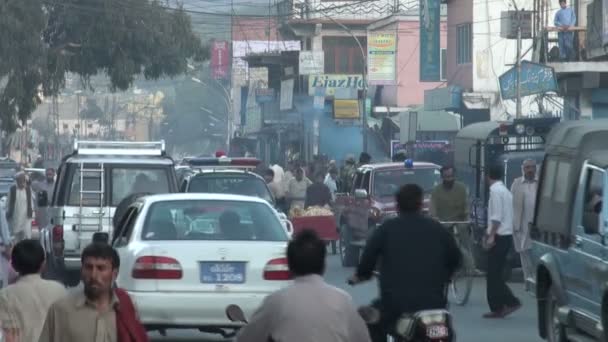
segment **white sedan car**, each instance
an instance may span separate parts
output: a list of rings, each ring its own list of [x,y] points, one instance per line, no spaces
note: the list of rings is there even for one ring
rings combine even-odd
[[[160,330],[180,328],[197,329],[205,332],[230,333],[238,324],[229,321],[225,316],[225,308],[230,304],[237,304],[250,316],[267,295],[289,284],[291,279],[286,260],[286,247],[292,231],[291,225],[263,199],[233,195],[188,193],[184,194],[165,194],[145,197],[133,203],[123,217],[120,224],[121,230],[114,238],[113,245],[120,255],[121,263],[117,284],[128,292],[137,306],[141,320],[148,330]]]

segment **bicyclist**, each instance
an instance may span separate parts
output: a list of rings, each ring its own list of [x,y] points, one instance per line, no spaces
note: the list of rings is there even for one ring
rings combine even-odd
[[[366,245],[359,265],[355,274],[349,279],[349,283],[354,284],[370,279],[379,262],[380,300],[373,303],[381,312],[380,324],[369,327],[373,342],[385,341],[387,332],[393,327],[397,318],[404,313],[412,313],[422,310],[447,308],[446,288],[462,260],[462,255],[452,235],[436,221],[422,214],[423,190],[417,185],[409,184],[402,187],[396,196],[399,213],[398,217],[386,221],[374,231]]]
[[[469,220],[469,209],[467,200],[468,196],[466,186],[455,179],[455,170],[453,166],[443,166],[441,170],[442,183],[436,186],[431,193],[430,208],[430,213],[432,217],[443,222],[460,222]]]

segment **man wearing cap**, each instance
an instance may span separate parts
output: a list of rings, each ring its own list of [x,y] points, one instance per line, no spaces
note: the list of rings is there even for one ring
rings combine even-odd
[[[31,239],[32,233],[33,204],[33,198],[31,189],[27,182],[26,172],[21,171],[15,175],[16,184],[11,187],[8,196],[6,216],[12,231],[13,241],[15,243],[25,239]]]

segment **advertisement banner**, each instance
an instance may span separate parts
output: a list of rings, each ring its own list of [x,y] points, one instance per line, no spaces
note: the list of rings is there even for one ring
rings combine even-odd
[[[256,89],[256,101],[259,103],[269,103],[274,101],[274,89],[270,88],[260,88]]]
[[[420,0],[420,81],[425,82],[437,82],[441,80],[440,43],[440,2],[435,0]]]
[[[324,51],[300,51],[299,56],[299,75],[309,75],[322,74],[324,71]]]
[[[248,81],[251,76],[248,70],[248,63],[241,57],[245,57],[250,54],[259,53],[290,51],[300,51],[300,41],[269,41],[265,40],[261,41],[253,40],[249,40],[245,41],[232,41],[232,82],[233,86],[246,86]]]
[[[279,108],[281,111],[286,110],[291,110],[293,107],[293,97],[294,83],[294,79],[287,79],[282,81],[281,80],[280,101]]]
[[[229,59],[230,55],[228,42],[224,41],[214,41],[212,45],[211,58],[211,75],[213,79],[228,79],[228,73],[230,64]]]
[[[604,45],[608,44],[608,0],[602,0],[602,19],[603,17],[602,24],[602,45]]]
[[[320,75],[309,76],[309,96],[315,96],[315,88],[325,88],[325,96],[334,96],[336,88],[351,88],[359,90],[362,90],[364,83],[362,75],[358,74],[318,74]]]
[[[359,101],[357,100],[334,100],[334,119],[340,120],[349,119],[360,119],[360,114]]]
[[[368,70],[368,81],[370,85],[381,85],[394,84],[396,80],[396,59],[397,37],[396,32],[368,32],[367,43],[367,48],[368,54],[367,58]]]

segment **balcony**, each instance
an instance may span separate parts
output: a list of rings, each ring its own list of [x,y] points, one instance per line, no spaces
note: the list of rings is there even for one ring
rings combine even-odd
[[[554,68],[556,74],[568,74],[588,72],[608,72],[608,62],[600,61],[594,61],[587,58],[587,47],[589,44],[587,34],[587,29],[584,27],[573,27],[567,30],[574,33],[573,54],[569,60],[561,60],[559,55],[558,36],[559,28],[555,27],[546,27],[540,31],[540,36],[537,41],[538,61]]]
[[[286,21],[295,20],[312,20],[319,19],[324,20],[328,17],[338,20],[351,20],[355,21],[359,20],[364,21],[374,20],[386,17],[396,13],[402,13],[411,12],[411,14],[417,14],[417,5],[412,5],[412,0],[379,0],[359,1],[355,0],[345,1],[311,0],[285,0],[277,3],[278,15]]]

